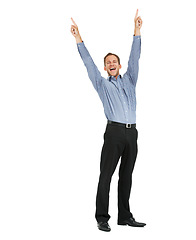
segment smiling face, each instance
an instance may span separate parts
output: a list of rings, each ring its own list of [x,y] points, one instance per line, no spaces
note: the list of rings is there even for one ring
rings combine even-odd
[[[105,62],[104,70],[107,71],[109,77],[110,76],[114,76],[117,80],[117,78],[119,74],[119,70],[121,69],[121,65],[119,63],[118,58],[114,55],[110,55],[106,57]]]

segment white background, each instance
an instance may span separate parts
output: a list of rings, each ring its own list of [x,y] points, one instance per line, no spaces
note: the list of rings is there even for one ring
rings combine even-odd
[[[195,111],[195,82],[196,78],[195,69],[196,39],[195,34],[194,1],[129,1],[125,0],[73,1],[23,1],[1,1],[0,12],[0,171],[0,236],[1,240],[12,239],[84,239],[132,239],[136,240],[195,239],[195,217],[196,213],[195,202],[195,162],[196,158],[195,147],[196,122]],[[117,191],[118,169],[114,175],[111,186],[110,200],[110,225],[113,230],[109,233],[98,231],[94,217],[96,192],[99,174],[100,155],[106,123],[102,104],[87,75],[86,70],[77,51],[74,37],[70,34],[71,16],[76,21],[83,39],[102,75],[108,77],[103,68],[103,57],[110,51],[119,55],[123,66],[121,74],[125,73],[130,52],[134,27],[133,21],[137,7],[143,20],[142,33],[142,48],[137,89],[137,120],[139,152],[133,177],[133,184],[130,205],[136,220],[146,222],[147,226],[141,229],[117,226]]]

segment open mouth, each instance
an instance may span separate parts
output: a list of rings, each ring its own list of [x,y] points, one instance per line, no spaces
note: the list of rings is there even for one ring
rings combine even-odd
[[[116,70],[116,68],[110,68],[110,70],[111,72]]]

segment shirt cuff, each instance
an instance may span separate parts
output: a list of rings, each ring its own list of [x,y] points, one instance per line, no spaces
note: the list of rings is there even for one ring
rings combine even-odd
[[[77,43],[77,46],[81,46],[84,45],[84,42],[79,42],[81,43]]]

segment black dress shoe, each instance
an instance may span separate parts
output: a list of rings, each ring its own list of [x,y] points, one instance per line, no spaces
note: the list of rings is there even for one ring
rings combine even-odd
[[[118,222],[118,225],[128,225],[134,227],[143,227],[147,224],[143,223],[140,223],[135,221],[135,219],[131,217],[131,218],[128,219],[121,222]]]
[[[97,225],[99,230],[106,231],[107,232],[111,231],[111,229],[108,223],[106,222],[99,222]]]

